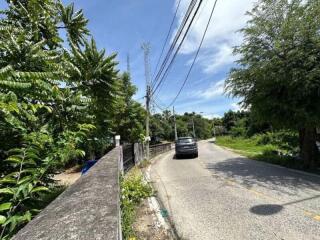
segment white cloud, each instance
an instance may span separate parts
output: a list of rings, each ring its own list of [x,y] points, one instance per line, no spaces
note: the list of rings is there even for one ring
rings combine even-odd
[[[211,84],[211,86],[203,91],[198,91],[196,95],[201,98],[208,99],[212,99],[223,95],[224,91],[225,80],[222,80],[215,83]]]
[[[242,36],[238,31],[244,26],[248,18],[245,14],[248,11],[252,9],[254,0],[219,0],[212,19],[212,21],[207,33],[198,62],[205,73],[213,73],[226,66],[231,64],[237,59],[233,56],[232,51],[233,46],[237,45],[241,42]],[[183,54],[190,54],[195,52],[200,42],[208,20],[212,8],[215,0],[205,0],[193,25],[182,47],[181,52]],[[191,0],[182,0],[181,6],[178,13],[178,18],[180,24],[188,6]]]
[[[205,73],[214,73],[220,69],[220,68],[228,65],[234,62],[236,59],[232,52],[232,47],[227,45],[228,44],[223,44],[218,48],[216,52],[212,52],[208,54],[204,58],[199,61]]]
[[[247,111],[251,108],[249,107],[243,107],[243,105],[239,102],[235,102],[237,103],[232,103],[231,106],[231,110],[236,111]]]
[[[241,105],[240,107],[239,103],[232,103],[231,106],[231,110],[236,111],[240,111],[241,109]]]
[[[222,116],[218,114],[212,113],[208,113],[210,114],[203,114],[202,116],[205,118],[210,119],[217,118],[221,118]]]

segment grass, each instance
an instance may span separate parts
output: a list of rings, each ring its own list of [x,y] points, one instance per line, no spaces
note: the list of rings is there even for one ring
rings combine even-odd
[[[138,167],[142,169],[148,167],[151,163],[151,161],[146,159],[145,159],[139,163]]]
[[[285,167],[297,169],[304,170],[303,167],[302,162],[289,155],[278,146],[270,144],[259,144],[257,138],[245,138],[225,136],[221,136],[216,138],[216,144],[233,150],[235,152],[254,160],[266,162],[273,164],[280,165]]]
[[[241,154],[250,158],[254,158],[261,155],[266,152],[270,152],[278,150],[277,146],[276,146],[269,144],[263,145],[259,145],[256,139],[252,138],[239,138],[227,136],[220,136],[222,137],[217,137],[216,142],[216,144],[225,147],[232,149]]]

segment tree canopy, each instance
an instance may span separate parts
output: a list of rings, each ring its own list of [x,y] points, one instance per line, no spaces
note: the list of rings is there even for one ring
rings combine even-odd
[[[76,11],[73,4],[64,5],[59,0],[24,0],[22,1],[7,1],[9,7],[1,12],[0,25],[0,239],[8,239],[37,213],[41,204],[43,194],[48,191],[52,185],[52,175],[68,163],[98,158],[107,151],[115,134],[121,134],[123,139],[130,141],[138,141],[143,131],[142,127],[144,110],[141,105],[132,99],[136,89],[132,84],[129,74],[119,72],[115,53],[106,54],[105,50],[99,50],[87,27],[88,21],[81,10]],[[66,33],[65,37],[62,30]]]
[[[213,136],[213,122],[209,119],[203,117],[199,114],[193,113],[185,113],[182,115],[176,114],[176,119],[177,131],[178,137],[193,136],[195,137],[199,139],[207,139]],[[155,114],[151,117],[150,125],[151,135],[153,139],[158,138],[164,140],[174,140],[175,136],[174,131],[174,118],[173,113],[167,110],[163,112]],[[194,136],[193,131],[193,124],[195,131],[195,136]]]
[[[240,56],[237,67],[231,71],[227,84],[227,90],[233,96],[244,98],[242,104],[251,110],[257,120],[270,123],[275,127],[282,128],[296,129],[300,131],[300,141],[301,157],[305,160],[305,167],[312,168],[316,166],[317,156],[317,148],[315,143],[316,129],[320,122],[320,29],[320,2],[313,0],[304,1],[300,0],[260,0],[249,14],[250,19],[245,27],[241,30],[244,36],[243,44],[235,48],[235,53]]]

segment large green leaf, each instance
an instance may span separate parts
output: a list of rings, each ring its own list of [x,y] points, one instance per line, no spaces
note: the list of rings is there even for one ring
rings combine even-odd
[[[14,193],[14,191],[12,189],[8,188],[3,188],[1,189],[0,190],[0,194],[6,194],[13,195]]]
[[[41,186],[40,187],[36,187],[30,192],[33,193],[37,192],[48,191],[46,192],[50,191],[47,187]]]
[[[10,209],[12,205],[12,203],[8,202],[0,204],[0,212],[3,211]]]
[[[0,215],[0,225],[4,223],[5,223],[6,219],[6,217],[2,215]]]
[[[15,156],[11,156],[9,157],[5,160],[3,161],[17,164],[20,164],[22,160],[22,156],[16,155]]]
[[[5,177],[1,179],[0,178],[0,183],[16,183],[16,180],[13,178],[9,177]]]
[[[24,184],[25,183],[31,180],[33,178],[30,176],[27,176],[23,177],[23,178],[19,180],[18,185]]]

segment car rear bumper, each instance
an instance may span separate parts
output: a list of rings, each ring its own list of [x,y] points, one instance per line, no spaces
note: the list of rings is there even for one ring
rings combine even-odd
[[[177,155],[185,155],[192,154],[196,154],[198,153],[198,149],[196,148],[192,148],[194,149],[176,149],[176,151],[175,151]]]

